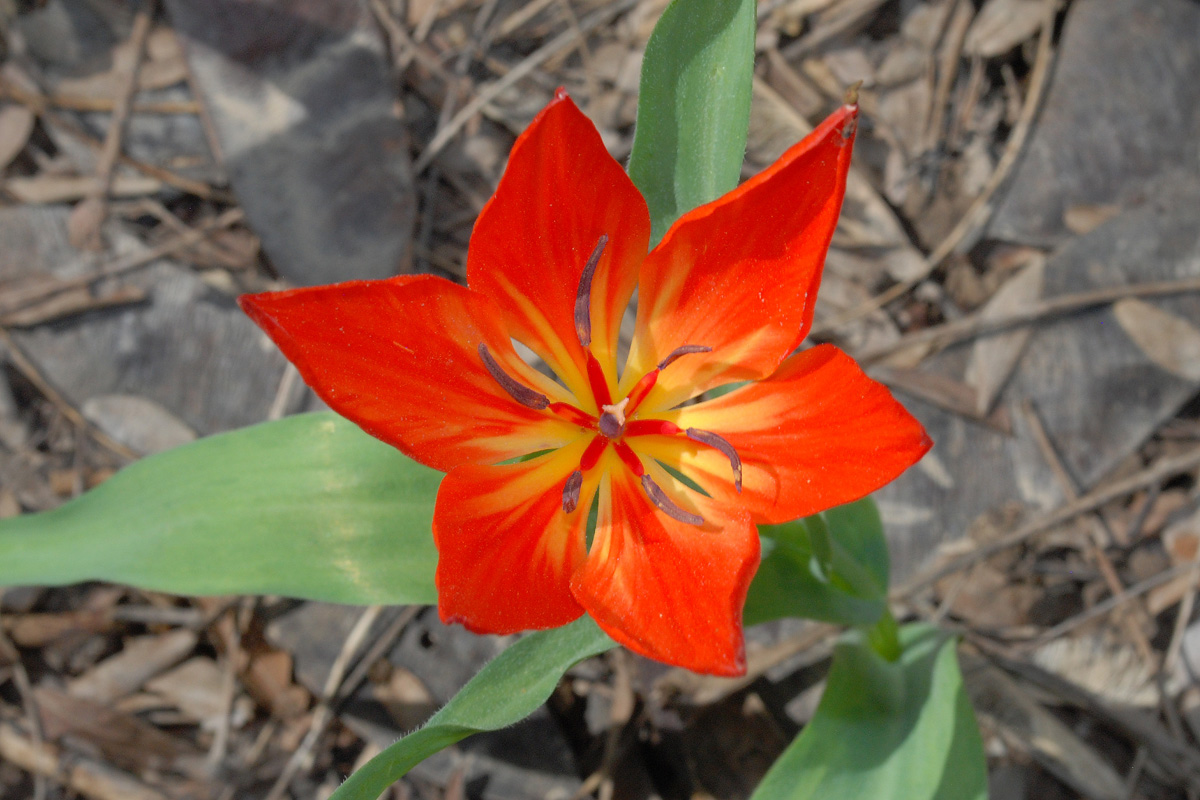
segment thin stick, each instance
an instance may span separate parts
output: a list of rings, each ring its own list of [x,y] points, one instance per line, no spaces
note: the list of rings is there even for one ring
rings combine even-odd
[[[350,661],[366,637],[371,627],[384,608],[378,605],[365,608],[344,642],[342,649],[332,666],[323,689],[320,701],[313,713],[309,730],[301,744],[292,755],[264,800],[281,800],[291,780],[309,756],[332,718],[332,704],[338,692]]]
[[[124,459],[131,461],[137,460],[141,455],[115,440],[89,422],[52,386],[4,328],[0,327],[0,347],[6,350],[10,361],[17,370],[79,430],[86,431],[102,446]]]
[[[988,317],[979,312],[951,322],[916,331],[886,345],[854,354],[859,363],[872,364],[916,345],[929,344],[941,348],[966,340],[999,332],[1013,327],[1112,303],[1122,299],[1164,296],[1200,292],[1200,276],[1184,279],[1107,287],[1049,298],[1005,314]]]
[[[1090,621],[1104,615],[1126,603],[1179,576],[1196,569],[1196,564],[1188,562],[1165,570],[1130,587],[1121,593],[1110,597],[1089,609],[1054,626],[1022,646],[1034,648],[1056,639]]]
[[[126,127],[137,88],[138,77],[156,6],[155,0],[145,0],[134,21],[129,41],[131,61],[125,73],[119,77],[123,79],[114,102],[112,117],[99,156],[96,169],[99,185],[97,196],[103,198],[108,194],[117,160],[120,153]]]
[[[893,599],[903,600],[944,577],[967,567],[992,555],[1022,543],[1037,534],[1092,510],[1112,500],[1120,498],[1172,476],[1200,466],[1200,446],[1175,457],[1163,459],[1154,465],[1126,478],[1095,490],[1021,527],[1007,535],[951,560],[942,566],[926,570],[892,592]]]
[[[45,96],[47,101],[53,107],[74,111],[97,112],[113,112],[117,103],[113,98],[51,93]],[[130,112],[134,114],[192,115],[200,114],[201,106],[197,101],[191,100],[178,101],[136,102],[131,103]]]
[[[67,756],[52,744],[35,742],[13,724],[6,721],[0,721],[0,759],[33,774],[42,775],[78,794],[93,800],[168,800],[166,795],[137,780],[134,776],[103,763],[74,754]]]
[[[16,307],[43,300],[65,291],[90,285],[99,280],[125,274],[187,249],[201,242],[212,232],[230,227],[243,221],[245,216],[241,209],[234,208],[154,247],[126,256],[121,257],[102,265],[91,272],[74,278],[61,280],[48,285],[36,285],[24,291],[13,290],[5,294],[7,299]]]
[[[12,674],[24,707],[27,723],[29,727],[32,741],[35,747],[43,747],[45,743],[45,736],[35,694],[26,669],[17,650],[5,632],[0,627],[0,653],[12,661]],[[34,800],[46,800],[48,787],[46,776],[38,772],[33,772],[34,782]],[[5,593],[0,589],[0,598]]]
[[[30,92],[12,83],[0,75],[0,92],[30,109],[48,124],[75,138],[86,146],[98,151],[103,147],[103,142],[95,138],[70,116],[63,115],[51,109],[45,96],[34,92]],[[233,202],[234,198],[229,192],[213,188],[205,183],[187,178],[164,168],[144,162],[122,153],[118,157],[118,162],[181,190],[215,202]]]
[[[582,19],[577,30],[573,28],[560,34],[531,54],[504,76],[485,88],[469,102],[435,135],[414,165],[415,172],[421,172],[430,164],[464,125],[503,92],[527,75],[559,51],[574,44],[579,36],[607,23],[620,14],[635,6],[641,0],[620,0],[612,4],[603,6]]]
[[[1045,461],[1051,469],[1067,501],[1078,501],[1079,494],[1077,485],[1061,460],[1031,400],[1027,400],[1020,405],[1022,412]],[[1110,537],[1097,511],[1087,515],[1087,520],[1093,530],[1093,538],[1087,538],[1086,549],[1093,558],[1112,596],[1121,595],[1126,590],[1100,542]],[[1155,659],[1155,654],[1145,634],[1134,615],[1121,613],[1118,618],[1135,644],[1144,661],[1151,664]],[[1142,612],[1140,616],[1146,616],[1144,608],[1136,607]]]
[[[969,234],[985,225],[994,209],[990,202],[994,194],[1007,179],[1022,152],[1033,121],[1040,109],[1045,88],[1048,82],[1052,52],[1051,42],[1058,0],[1045,0],[1044,13],[1033,70],[1030,77],[1030,87],[1020,114],[1005,145],[1005,150],[983,189],[956,225],[927,257],[922,270],[918,275],[895,285],[813,333],[817,335],[827,335],[849,322],[865,317],[910,291],[959,246]]]

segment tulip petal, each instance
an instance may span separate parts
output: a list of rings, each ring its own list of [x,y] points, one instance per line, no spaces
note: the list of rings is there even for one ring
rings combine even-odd
[[[680,437],[647,436],[636,441],[637,449],[686,474],[717,500],[744,505],[759,523],[781,523],[859,499],[890,482],[922,457],[933,444],[919,422],[879,383],[868,377],[849,356],[831,345],[821,345],[791,356],[772,377],[721,397],[661,415],[683,428],[697,428],[717,433],[729,442],[741,457],[743,492],[734,492],[729,459],[718,450]]]
[[[564,444],[579,436],[579,429],[548,412],[522,406],[489,374],[478,349],[482,342],[507,373],[555,401],[566,398],[561,388],[524,364],[514,352],[495,305],[481,295],[443,279],[427,276],[407,276],[381,281],[362,281],[239,297],[242,308],[272,338],[312,388],[332,409],[421,463],[444,471],[463,464],[492,463]]]
[[[584,267],[603,234],[609,238],[593,278],[591,296],[592,351],[606,372],[612,390],[616,382],[615,352],[620,321],[636,284],[638,268],[648,248],[650,224],[646,203],[621,166],[610,156],[594,126],[565,94],[560,93],[517,139],[495,195],[482,210],[473,232],[468,253],[468,285],[496,301],[513,336],[541,356],[585,406],[590,405],[585,352],[577,337],[574,316],[576,294]]]
[[[857,106],[844,106],[766,170],[724,196],[681,217],[641,265],[637,330],[621,389],[626,390],[668,354],[682,345],[703,345],[713,348],[711,354],[684,357],[663,372],[642,407],[648,411],[668,409],[716,385],[769,376],[808,332],[824,261],[842,204],[856,124]]]
[[[436,579],[440,617],[446,622],[460,622],[474,632],[504,634],[559,626],[578,618],[584,611],[569,589],[570,578],[585,559],[585,536],[588,511],[598,483],[594,471],[584,480],[579,507],[569,514],[562,509],[562,488],[571,472],[576,469],[587,438],[560,450],[522,463],[499,466],[462,466],[448,473],[439,490],[432,529],[439,556]]]
[[[678,502],[706,520],[700,527],[676,520],[657,509],[629,470],[613,469],[601,484],[598,521],[591,552],[571,583],[576,598],[610,637],[642,655],[699,672],[721,675],[745,674],[742,610],[748,588],[759,563],[759,538],[746,510],[724,510],[707,498],[687,491],[656,464],[648,463],[646,472]]]

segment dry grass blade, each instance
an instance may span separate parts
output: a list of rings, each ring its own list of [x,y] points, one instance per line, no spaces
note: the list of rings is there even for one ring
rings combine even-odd
[[[580,21],[577,29],[573,27],[555,37],[523,60],[502,77],[485,88],[439,130],[414,164],[414,170],[419,173],[429,166],[441,151],[466,123],[503,92],[531,73],[539,66],[559,52],[574,45],[580,37],[605,24],[636,5],[641,0],[618,0],[589,14]]]
[[[1160,297],[1200,292],[1200,278],[1187,278],[1178,280],[1109,287],[1050,298],[1004,314],[988,315],[979,312],[955,321],[927,328],[905,336],[888,345],[854,354],[862,364],[872,364],[916,345],[930,344],[937,348],[942,348],[961,341],[1058,316],[1064,315],[1130,298]]]
[[[953,252],[970,236],[985,225],[993,210],[992,199],[996,192],[1005,182],[1018,160],[1042,101],[1049,78],[1052,58],[1052,37],[1059,0],[1045,0],[1044,13],[1033,70],[1019,119],[1010,134],[1001,157],[984,188],[952,230],[927,257],[923,274],[898,283],[866,303],[819,330],[814,330],[813,335],[828,335],[847,323],[867,315],[906,294]]]
[[[951,560],[947,563],[924,571],[892,591],[893,598],[903,600],[948,575],[952,574],[994,554],[1023,543],[1033,536],[1098,508],[1108,502],[1125,496],[1170,477],[1200,467],[1200,448],[1195,448],[1177,456],[1162,459],[1155,464],[1128,477],[1099,488],[1071,502],[1022,526],[1013,532]]]

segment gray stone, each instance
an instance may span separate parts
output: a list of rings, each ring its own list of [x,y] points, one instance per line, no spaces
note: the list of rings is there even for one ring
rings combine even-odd
[[[1014,499],[1039,509],[1062,502],[1034,441],[1023,427],[1019,404],[1031,399],[1065,467],[1084,490],[1096,485],[1198,392],[1200,385],[1156,366],[1122,329],[1109,305],[1045,321],[1036,326],[1027,348],[1000,400],[1015,425],[1011,437],[935,408],[903,398],[930,431],[941,469],[914,468],[877,494],[891,536],[896,581],[913,572],[938,544],[963,534],[977,516]],[[1200,228],[1196,224],[1196,209],[1200,207],[1200,181],[1181,173],[1148,185],[1143,201],[1085,236],[1075,238],[1052,255],[1046,267],[1045,297],[1073,294],[1097,288],[1200,277]],[[928,361],[923,368],[961,381],[970,343],[951,348]],[[1150,301],[1184,320],[1200,320],[1200,295],[1193,293]]]
[[[1188,172],[1200,181],[1200,46],[1200,4],[1186,0],[1079,0],[1070,5],[1050,88],[1025,151],[987,234],[991,237],[1043,245],[1060,244],[1069,234],[1062,218],[1071,206],[1139,202],[1150,179],[1167,172]]]
[[[404,270],[409,263],[415,204],[405,131],[396,115],[385,45],[364,0],[168,0],[167,6],[219,136],[224,166],[248,219],[278,271],[293,282],[306,285],[390,276]]]
[[[278,387],[285,360],[235,304],[233,297],[212,289],[187,268],[163,259],[120,280],[146,290],[149,299],[144,304],[99,310],[11,334],[54,385],[77,407],[94,397],[113,394],[136,395],[155,401],[201,436],[265,420]],[[19,206],[0,210],[0,280],[46,273],[64,278],[89,273],[103,258],[73,250],[67,239],[68,208]],[[104,230],[118,253],[127,255],[144,247],[115,220]]]

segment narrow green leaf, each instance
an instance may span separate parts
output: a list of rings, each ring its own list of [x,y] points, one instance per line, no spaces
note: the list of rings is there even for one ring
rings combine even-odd
[[[750,625],[785,617],[802,617],[844,625],[871,625],[881,618],[886,608],[888,553],[879,516],[871,498],[864,499],[826,512],[821,516],[778,525],[760,525],[763,545],[762,562],[751,586],[745,607],[745,624]]]
[[[441,474],[420,465],[330,412],[297,416],[212,437],[134,463],[92,491],[54,511],[0,520],[0,586],[62,584],[97,578],[150,589],[192,595],[271,594],[355,604],[435,603],[434,573],[437,555],[431,537],[432,510]]]
[[[423,759],[474,733],[495,730],[514,724],[530,714],[546,701],[566,670],[581,660],[613,648],[615,644],[590,618],[585,617],[565,627],[533,634],[520,640],[485,667],[440,711],[420,729],[403,738],[372,759],[355,773],[331,796],[330,800],[376,800],[381,793]]]
[[[679,216],[737,187],[747,139],[752,88],[756,10],[754,0],[673,0],[658,22],[647,45],[642,67],[636,127],[628,174],[648,201],[651,217],[653,246]]]
[[[890,663],[874,652],[859,632],[847,634],[836,648],[824,695],[812,720],[766,775],[750,800],[987,800],[986,767],[980,734],[961,679],[953,639],[927,625],[908,625],[899,630],[903,652],[898,662]]]

